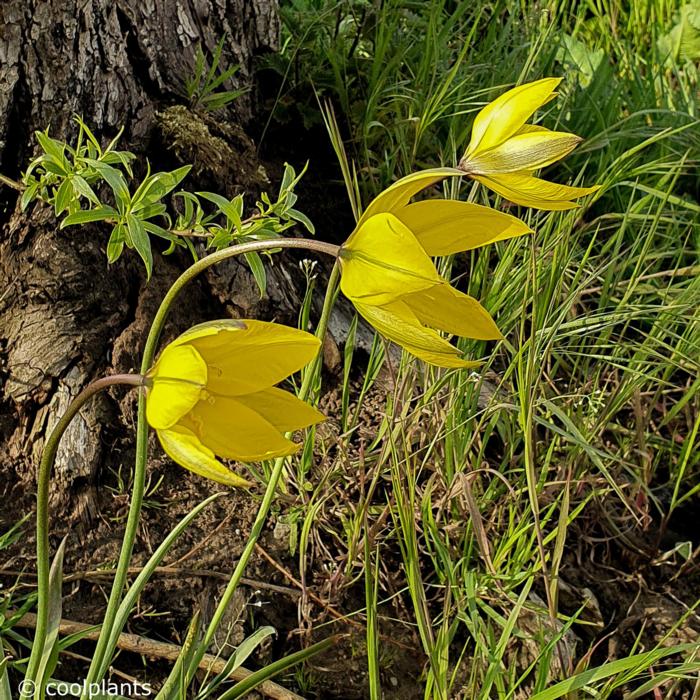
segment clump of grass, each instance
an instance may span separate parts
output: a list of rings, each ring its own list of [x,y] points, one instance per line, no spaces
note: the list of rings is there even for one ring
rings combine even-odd
[[[686,615],[655,636],[641,628],[616,661],[601,645],[608,634],[623,634],[601,612],[592,581],[601,580],[599,591],[645,574],[650,562],[667,562],[656,574],[670,586],[693,565],[693,546],[681,547],[683,535],[673,531],[674,514],[697,500],[700,489],[699,425],[700,285],[697,171],[700,150],[694,66],[663,53],[663,39],[679,19],[674,1],[648,0],[626,6],[581,0],[575,3],[447,2],[328,3],[320,0],[283,6],[287,38],[281,106],[288,89],[300,96],[305,78],[336,107],[324,112],[348,192],[366,199],[413,168],[457,161],[468,139],[471,115],[493,95],[493,85],[563,73],[562,96],[541,115],[545,125],[584,135],[586,142],[557,172],[558,179],[604,186],[587,208],[552,214],[525,213],[537,234],[443,261],[441,271],[487,305],[506,334],[481,370],[469,376],[419,368],[375,343],[370,357],[353,349],[354,332],[345,350],[339,431],[354,438],[348,451],[326,454],[319,469],[307,454],[303,475],[316,470],[315,489],[298,492],[306,514],[298,552],[302,573],[314,557],[339,561],[341,570],[328,573],[337,594],[363,584],[366,609],[355,614],[366,621],[370,697],[379,698],[386,685],[378,658],[391,653],[380,633],[399,624],[425,655],[420,679],[426,698],[557,698],[578,690],[583,696],[612,697],[619,688],[637,698],[655,690],[667,697],[700,686],[696,648],[673,644],[674,633],[692,618],[693,601],[677,598]],[[359,406],[386,395],[382,418],[366,428]],[[471,340],[463,346],[472,356],[486,356],[492,348]],[[466,196],[480,200],[488,195],[474,188]],[[383,358],[392,369],[379,371]]]

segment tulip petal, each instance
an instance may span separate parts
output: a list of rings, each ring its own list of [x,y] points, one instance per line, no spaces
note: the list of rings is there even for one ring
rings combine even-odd
[[[395,214],[411,230],[425,251],[430,256],[443,256],[480,247],[489,243],[518,236],[532,232],[530,228],[518,218],[481,205],[451,200],[427,200],[410,204]]]
[[[461,351],[439,335],[437,331],[423,326],[415,314],[401,301],[382,306],[372,306],[360,303],[355,303],[356,310],[378,331],[388,339],[400,345],[410,353],[430,364],[450,368],[465,368],[478,366],[481,362],[464,360]]]
[[[282,432],[288,432],[301,429],[326,420],[326,416],[308,404],[287,391],[275,387],[255,393],[238,396],[236,400],[256,412],[278,430]]]
[[[201,393],[207,382],[207,367],[204,360],[194,347],[187,345],[175,346],[171,344],[165,348],[157,362],[149,374],[152,383],[147,392],[146,413],[148,423],[157,430],[169,428],[179,421],[199,401]]]
[[[471,140],[464,157],[479,153],[499,145],[519,131],[531,115],[540,107],[552,99],[555,95],[554,91],[561,81],[561,78],[546,78],[518,86],[504,93],[482,109],[476,116],[472,130]]]
[[[245,330],[246,326],[244,321],[236,319],[219,319],[201,323],[190,328],[183,333],[170,344],[174,346],[185,344],[197,339],[219,335],[223,332],[229,332]],[[229,341],[223,339],[224,343]]]
[[[497,147],[473,156],[461,164],[468,172],[475,174],[510,173],[526,170],[535,170],[544,167],[561,159],[571,152],[582,139],[574,134],[544,130],[537,130],[513,136]]]
[[[157,431],[160,442],[166,454],[175,462],[186,469],[206,478],[233,487],[246,487],[252,484],[228,469],[215,458],[214,454],[209,448],[202,444],[193,432],[182,426],[178,425],[168,430],[161,430]]]
[[[520,205],[546,210],[565,210],[578,207],[578,204],[569,200],[587,195],[597,191],[600,186],[584,187],[573,187],[550,182],[530,175],[526,173],[516,173],[512,174],[501,174],[491,177],[479,175],[474,178],[506,199]]]
[[[403,297],[402,301],[411,309],[420,322],[433,328],[464,337],[485,340],[501,339],[503,337],[490,315],[477,300],[455,289],[446,282],[441,285]]]
[[[280,431],[257,412],[236,399],[223,396],[211,395],[199,402],[182,422],[197,435],[201,442],[221,457],[246,462],[259,461],[292,454],[298,450],[299,446],[283,436]]]
[[[386,304],[408,292],[425,289],[441,281],[433,263],[411,231],[393,214],[383,213],[371,217],[355,231],[341,248],[340,258],[342,271],[340,287],[348,298],[374,304]]]
[[[378,214],[387,212],[394,213],[399,209],[407,204],[412,197],[422,190],[450,176],[463,176],[464,174],[461,170],[449,167],[441,167],[419,171],[408,175],[395,182],[372,200],[362,215],[358,223],[358,228],[369,218]]]
[[[300,369],[314,359],[320,349],[320,341],[313,335],[298,329],[274,323],[248,319],[226,323],[221,321],[197,326],[173,342],[186,342],[195,347],[205,361],[208,368],[207,388],[213,393],[232,396],[251,393],[273,386]]]

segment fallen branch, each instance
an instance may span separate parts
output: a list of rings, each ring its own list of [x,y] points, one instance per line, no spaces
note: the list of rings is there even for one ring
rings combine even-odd
[[[123,650],[154,658],[158,658],[175,661],[181,653],[181,647],[172,643],[161,642],[137,635],[128,633],[121,633],[118,638],[117,647]],[[59,635],[81,634],[83,639],[94,641],[99,637],[100,627],[79,622],[62,619],[59,624]],[[271,681],[263,681],[255,690],[274,700],[305,700],[303,697]],[[200,669],[217,674],[223,672],[226,666],[226,660],[206,653],[199,664]],[[25,613],[14,625],[34,630],[36,624],[36,614]],[[241,681],[250,676],[252,672],[242,667],[238,667],[229,674],[230,680]],[[12,613],[8,611],[5,617],[11,617]]]

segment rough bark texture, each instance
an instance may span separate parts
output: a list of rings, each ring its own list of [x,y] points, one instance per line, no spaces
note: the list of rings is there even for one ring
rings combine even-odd
[[[192,189],[216,182],[222,195],[258,187],[264,178],[256,164],[255,149],[240,127],[253,116],[254,90],[216,119],[192,114],[184,105],[183,82],[192,73],[198,44],[211,51],[222,36],[227,35],[222,64],[240,63],[239,81],[248,84],[256,54],[275,48],[278,34],[276,0],[4,0],[0,6],[0,172],[17,178],[34,152],[34,130],[50,127],[52,135],[69,140],[73,135],[72,115],[78,113],[104,141],[125,126],[123,146],[158,163],[194,163]],[[108,270],[105,254],[107,230],[93,225],[60,232],[51,209],[39,203],[20,213],[15,192],[0,187],[0,268],[0,477],[0,497],[8,498],[14,487],[31,482],[45,435],[67,404],[90,380],[111,371],[134,371],[154,308],[186,260],[158,258],[156,280],[146,285],[139,263],[129,254]],[[75,511],[90,513],[97,467],[109,459],[110,435],[100,430],[106,416],[115,416],[114,402],[104,395],[82,412],[64,439],[58,456],[52,492],[52,507],[61,508],[68,523]],[[194,288],[176,315],[174,331],[226,306],[245,307],[234,299],[250,297],[251,280],[235,265],[226,273],[219,270],[213,294]],[[203,143],[204,154],[197,153],[197,141],[181,143],[172,132],[173,110],[218,141],[221,149]],[[221,305],[216,297],[225,293],[229,301]]]
[[[106,134],[124,125],[131,144],[148,136],[158,103],[177,101],[183,93],[185,79],[192,74],[197,45],[211,50],[223,36],[227,36],[224,65],[240,64],[239,81],[248,85],[255,55],[275,48],[279,31],[275,0],[60,0],[3,0],[0,9],[0,163],[6,173],[13,155],[22,155],[34,130],[50,126],[55,134],[67,134],[71,114],[77,113]],[[239,119],[245,123],[252,115],[252,94],[235,101]]]

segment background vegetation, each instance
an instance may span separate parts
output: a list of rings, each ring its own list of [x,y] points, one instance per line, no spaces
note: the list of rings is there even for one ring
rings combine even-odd
[[[435,698],[691,698],[700,694],[699,618],[700,394],[700,279],[698,64],[700,57],[700,6],[668,0],[539,2],[507,0],[287,0],[281,3],[283,49],[266,59],[259,77],[269,96],[269,118],[258,136],[264,148],[286,133],[287,148],[312,160],[306,179],[330,173],[335,183],[322,182],[320,201],[305,202],[301,181],[298,206],[314,220],[318,237],[340,242],[351,232],[351,216],[393,180],[416,169],[458,162],[468,140],[474,113],[513,83],[563,75],[559,97],[538,116],[543,125],[580,134],[586,140],[572,155],[546,173],[552,181],[603,186],[577,210],[549,213],[514,209],[537,233],[439,262],[442,272],[487,306],[507,338],[496,344],[464,341],[463,350],[486,361],[475,373],[439,371],[401,356],[354,320],[337,359],[338,373],[316,381],[315,395],[330,420],[311,433],[301,456],[293,461],[271,525],[284,540],[298,593],[298,641],[307,648],[333,630],[353,633],[349,642],[277,679],[306,697]],[[185,88],[190,106],[213,116],[243,93],[220,89],[236,69],[215,70],[223,44],[203,52]],[[241,221],[243,199],[219,200],[200,192],[227,221],[219,227],[223,245],[257,225],[252,216]],[[277,203],[265,203],[279,220],[274,236],[297,222],[315,230],[290,197],[297,178],[289,168]],[[10,590],[3,604],[13,614],[0,618],[4,649],[30,643],[12,627],[33,601]],[[476,185],[452,183],[444,195],[511,208]],[[306,328],[318,270],[306,264],[307,294],[298,322]],[[146,497],[146,510],[166,509],[155,478]],[[0,537],[0,549],[13,547],[23,535],[21,522]],[[152,193],[160,201],[183,173],[175,170]],[[130,226],[105,210],[100,217],[126,236]],[[186,221],[207,226],[192,197]],[[336,221],[325,230],[313,213],[314,205]],[[115,500],[129,490],[129,477],[119,472]],[[54,210],[73,216],[69,191]],[[273,632],[261,626],[245,653]],[[214,692],[224,675],[203,686],[199,698]],[[136,247],[150,270],[151,244]],[[248,261],[263,289],[260,258]],[[143,618],[155,620],[162,612],[149,604]]]
[[[381,345],[367,358],[346,346],[339,432],[353,436],[351,452],[330,450],[318,470],[309,458],[297,467],[298,507],[284,515],[293,527],[301,571],[318,556],[335,560],[340,589],[364,581],[370,689],[372,698],[387,690],[386,659],[402,652],[377,636],[396,617],[425,652],[425,698],[557,697],[581,687],[587,692],[569,697],[653,697],[687,697],[699,688],[697,653],[633,657],[624,668],[607,662],[697,639],[698,618],[693,609],[700,595],[696,557],[700,534],[691,514],[698,508],[700,308],[697,67],[700,18],[697,7],[667,0],[552,2],[332,2],[297,0],[282,5],[286,39],[283,52],[270,61],[283,79],[272,119],[319,121],[319,102],[341,164],[346,187],[356,208],[398,177],[420,167],[457,162],[467,142],[473,113],[508,85],[550,75],[565,76],[559,98],[546,108],[542,123],[584,136],[584,144],[548,178],[604,187],[584,208],[559,214],[520,211],[537,232],[531,239],[518,239],[442,263],[465,290],[485,302],[508,338],[494,349],[475,342],[464,345],[471,355],[490,357],[482,372],[445,374],[403,361],[385,377],[378,370]],[[378,432],[366,430],[364,404],[380,381],[389,395]],[[488,193],[474,188],[466,196],[484,202]]]

